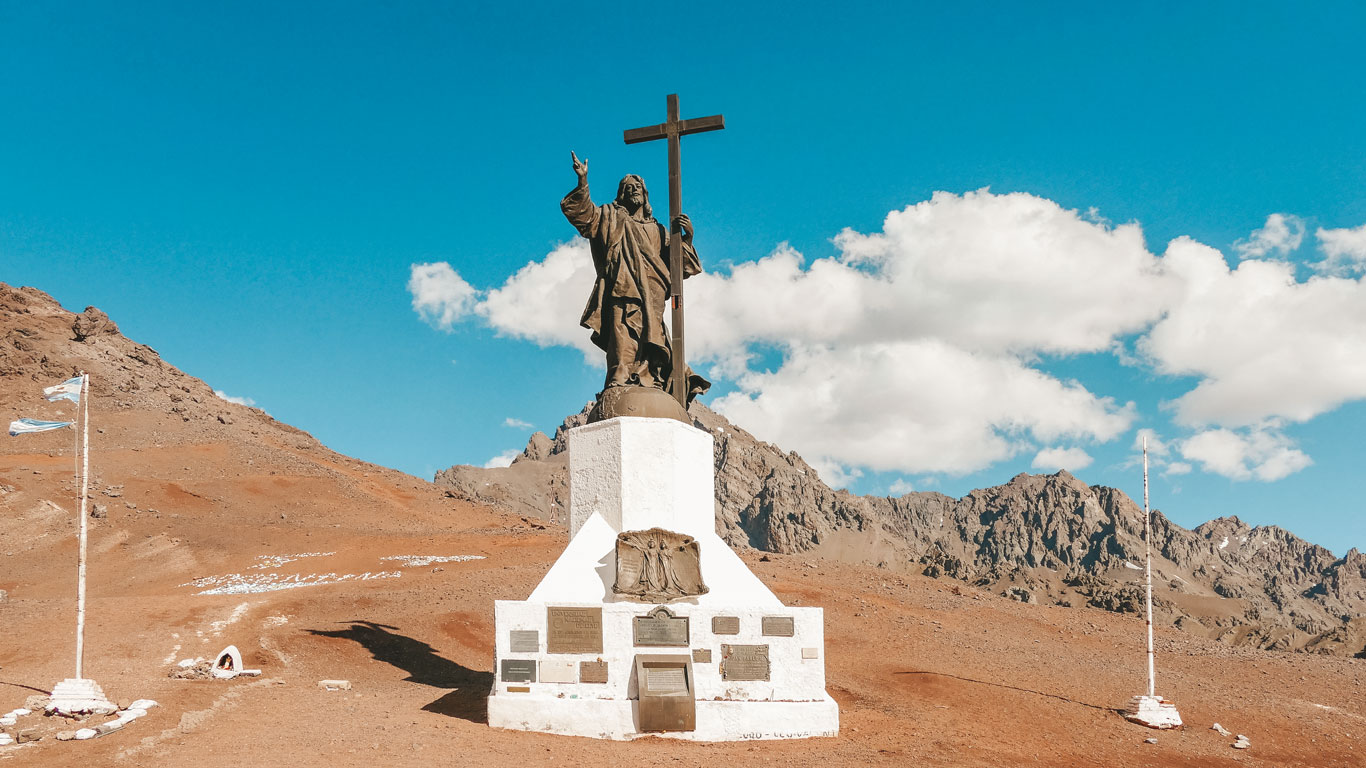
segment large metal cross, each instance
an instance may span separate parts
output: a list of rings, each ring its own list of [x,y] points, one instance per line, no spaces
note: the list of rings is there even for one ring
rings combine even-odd
[[[680,139],[683,135],[721,129],[725,128],[722,114],[680,121],[677,94],[669,94],[667,98],[667,123],[623,131],[626,145],[664,138],[668,139],[669,193],[669,215],[670,227],[669,248],[670,270],[670,291],[672,302],[672,365],[671,379],[675,394],[681,406],[686,410],[689,385],[685,375],[683,295],[682,290],[683,280],[681,236],[674,221],[681,212]]]

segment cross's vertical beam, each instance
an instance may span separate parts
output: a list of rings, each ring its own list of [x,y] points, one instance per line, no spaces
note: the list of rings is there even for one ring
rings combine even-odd
[[[680,114],[677,94],[668,94],[667,100],[668,171],[670,208],[669,212],[670,230],[669,245],[671,297],[672,310],[671,325],[672,345],[671,376],[675,397],[686,411],[688,390],[684,339],[683,280],[681,234],[674,220],[682,211],[681,201],[680,154],[681,146],[679,128]]]

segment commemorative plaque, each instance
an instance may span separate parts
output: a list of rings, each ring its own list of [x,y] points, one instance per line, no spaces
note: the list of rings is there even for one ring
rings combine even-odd
[[[539,651],[539,632],[536,630],[510,630],[509,635],[509,647],[511,652],[516,653],[520,653],[524,652],[535,653]]]
[[[692,652],[693,661],[696,663],[712,663],[712,651],[709,649],[693,649]]]
[[[712,620],[712,633],[716,635],[734,635],[739,633],[739,617],[735,616],[714,616]]]
[[[761,622],[761,627],[762,635],[768,636],[794,637],[794,621],[793,617],[774,616],[763,616]]]
[[[584,661],[580,663],[579,683],[604,684],[608,683],[608,663],[604,661]]]
[[[687,616],[677,617],[666,608],[661,606],[644,616],[634,617],[633,624],[634,646],[687,646],[689,642],[689,620]]]
[[[720,666],[723,680],[749,681],[770,681],[769,645],[728,645],[722,644],[721,649],[722,660]]]
[[[501,680],[505,682],[536,682],[536,672],[537,666],[535,660],[511,659],[502,659],[501,664]]]
[[[540,683],[577,683],[576,672],[576,665],[573,660],[565,659],[545,659],[540,662]]]
[[[553,607],[547,607],[547,653],[603,653],[602,626],[602,609],[598,607]]]

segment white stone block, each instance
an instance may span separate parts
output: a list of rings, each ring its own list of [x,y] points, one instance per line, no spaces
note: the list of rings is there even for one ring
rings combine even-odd
[[[83,728],[76,731],[74,738],[77,740],[85,740],[93,738],[98,734],[96,730],[89,728]]]
[[[540,670],[539,681],[543,683],[552,683],[561,684],[578,682],[578,661],[574,659],[543,659],[540,663]]]
[[[159,705],[155,700],[140,699],[133,702],[129,707],[129,709],[141,709],[146,710]]]
[[[1182,727],[1182,722],[1179,713],[1173,703],[1165,700],[1162,696],[1139,695],[1132,698],[1124,711],[1124,717],[1132,722],[1158,729],[1169,729]]]

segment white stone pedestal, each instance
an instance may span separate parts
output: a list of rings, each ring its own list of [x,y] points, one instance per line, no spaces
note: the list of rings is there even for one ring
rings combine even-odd
[[[1154,729],[1170,729],[1183,727],[1179,713],[1173,703],[1166,700],[1160,696],[1139,695],[1132,698],[1124,711],[1125,719]]]
[[[72,678],[63,680],[55,686],[46,708],[48,712],[64,715],[92,713],[99,714],[109,714],[117,711],[117,707],[108,700],[100,687],[93,679]]]
[[[703,741],[800,738],[838,734],[838,707],[825,691],[823,609],[785,607],[715,533],[712,438],[706,432],[673,420],[622,417],[580,427],[570,431],[570,543],[526,601],[496,601],[495,680],[488,704],[490,726],[612,739],[653,735]],[[633,622],[658,606],[614,594],[616,534],[657,527],[694,537],[699,545],[699,565],[708,593],[664,604],[675,617],[688,619],[686,646],[637,646]],[[694,730],[644,734],[639,729],[640,688],[634,662],[638,654],[688,654],[697,716]],[[588,608],[601,615],[601,652],[550,653],[548,610],[554,608]],[[769,660],[768,680],[729,679],[721,665],[724,646],[764,646]],[[604,679],[586,676],[584,663],[600,672],[605,667]]]

